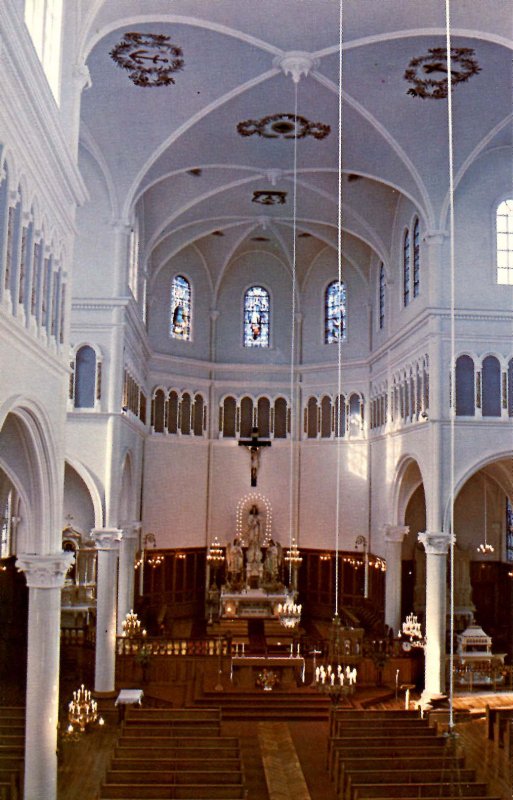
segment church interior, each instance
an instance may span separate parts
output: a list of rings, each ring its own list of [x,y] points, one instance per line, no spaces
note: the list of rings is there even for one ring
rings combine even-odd
[[[512,798],[513,772],[513,9],[507,0],[128,0],[3,0],[0,11],[0,800],[137,800],[148,799],[348,800],[427,797]]]

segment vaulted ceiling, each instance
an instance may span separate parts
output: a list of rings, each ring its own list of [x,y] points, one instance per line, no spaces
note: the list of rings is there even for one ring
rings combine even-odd
[[[373,255],[387,262],[390,254],[390,236],[399,198],[409,198],[422,217],[425,230],[446,228],[448,181],[447,99],[421,96],[439,91],[447,74],[444,0],[343,0],[341,145],[339,153],[339,3],[333,0],[191,0],[89,0],[83,4],[83,53],[93,82],[82,99],[82,141],[101,165],[111,187],[112,216],[129,219],[135,205],[144,219],[143,251],[152,270],[157,270],[174,254],[194,242],[211,264],[224,265],[234,254],[251,247],[278,252],[290,264],[293,245],[294,176],[296,172],[297,262],[306,267],[325,246],[336,247],[339,196],[338,167],[341,156],[343,245],[345,252],[366,250],[369,265]],[[451,4],[452,70],[459,83],[453,88],[455,184],[484,150],[512,144],[511,4],[494,0],[453,0]]]

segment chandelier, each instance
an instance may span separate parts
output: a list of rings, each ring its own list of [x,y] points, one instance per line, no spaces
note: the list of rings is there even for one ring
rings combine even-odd
[[[354,693],[356,686],[356,682],[357,672],[356,667],[350,668],[349,666],[343,667],[339,664],[328,664],[325,668],[324,664],[315,668],[315,683],[318,689],[321,693],[326,694],[334,705],[338,705],[342,697],[346,697]]]
[[[93,724],[98,720],[99,725],[103,725],[104,721],[102,717],[98,719],[97,702],[91,696],[91,692],[85,689],[83,683],[80,688],[73,692],[73,698],[70,702],[68,708],[68,719],[70,723],[67,730],[70,735],[75,732],[75,726],[78,726],[80,734],[84,732],[87,726]]]
[[[146,630],[141,630],[141,624],[137,614],[132,610],[126,614],[125,620],[122,623],[123,633],[122,631],[122,636],[130,638],[141,635],[146,636]]]
[[[277,609],[277,615],[280,622],[286,629],[294,630],[300,622],[302,605],[294,603],[292,599],[288,598],[284,604],[278,604]]]
[[[224,561],[224,557],[223,550],[221,546],[217,536],[216,536],[210,545],[206,558],[208,563],[212,565],[214,568],[218,568]]]
[[[302,558],[295,539],[293,538],[289,549],[284,557],[284,561],[292,567],[292,569],[298,569],[302,562]]]
[[[424,648],[426,644],[426,639],[422,634],[421,625],[416,615],[412,613],[407,615],[406,619],[402,624],[402,630],[398,632],[398,637],[402,639],[402,635],[409,637],[409,641],[403,641],[402,646],[403,650],[407,651],[413,648]]]

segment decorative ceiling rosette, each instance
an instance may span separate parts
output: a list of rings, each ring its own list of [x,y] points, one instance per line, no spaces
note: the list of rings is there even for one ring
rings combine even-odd
[[[292,114],[276,114],[264,117],[259,120],[247,120],[240,122],[237,126],[237,131],[241,136],[248,137],[256,134],[265,138],[299,139],[311,136],[316,139],[323,139],[330,133],[331,129],[329,125],[318,122],[311,122],[303,116]]]
[[[412,96],[422,98],[441,99],[446,98],[448,94],[448,77],[447,48],[430,48],[427,54],[411,60],[403,78],[413,85],[406,93]],[[451,86],[468,81],[470,77],[480,72],[481,68],[478,64],[472,48],[452,48],[451,49]]]
[[[184,65],[182,49],[170,42],[170,37],[162,34],[127,32],[121,41],[110,51],[110,55],[117,65],[129,71],[129,77],[135,85],[144,87],[165,86],[176,83],[172,74],[181,70]]]
[[[279,205],[284,205],[286,202],[287,192],[281,191],[268,191],[261,190],[253,192],[252,202],[259,204],[270,206]]]

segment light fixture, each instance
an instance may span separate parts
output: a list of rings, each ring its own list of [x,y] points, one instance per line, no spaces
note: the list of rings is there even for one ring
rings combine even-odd
[[[484,518],[483,522],[484,532],[484,542],[480,543],[476,548],[477,552],[488,555],[494,552],[494,547],[487,540],[487,493],[486,476],[483,472],[483,482],[484,504]]]
[[[425,636],[423,636],[420,622],[418,620],[417,615],[412,613],[407,615],[406,619],[402,624],[402,628],[397,635],[401,639],[403,635],[408,637],[408,641],[402,641],[402,649],[406,652],[413,648],[425,648],[426,642]]]
[[[280,622],[286,629],[292,630],[296,628],[299,624],[301,616],[301,612],[302,606],[295,603],[292,598],[288,598],[284,604],[278,604],[277,609],[277,615]]]
[[[85,688],[83,683],[79,689],[73,692],[73,697],[68,706],[68,716],[69,724],[67,731],[69,736],[73,735],[76,731],[77,726],[80,733],[84,733],[87,727],[93,724],[98,720],[98,724],[104,726],[104,721],[102,717],[98,718],[97,702],[91,696],[91,692]]]
[[[131,609],[126,615],[122,623],[122,636],[129,638],[135,637],[141,635],[145,636],[147,632],[143,629],[141,632],[141,624],[137,614]]]
[[[217,536],[216,536],[210,545],[207,554],[206,558],[208,563],[212,566],[217,569],[224,561],[224,553]]]

